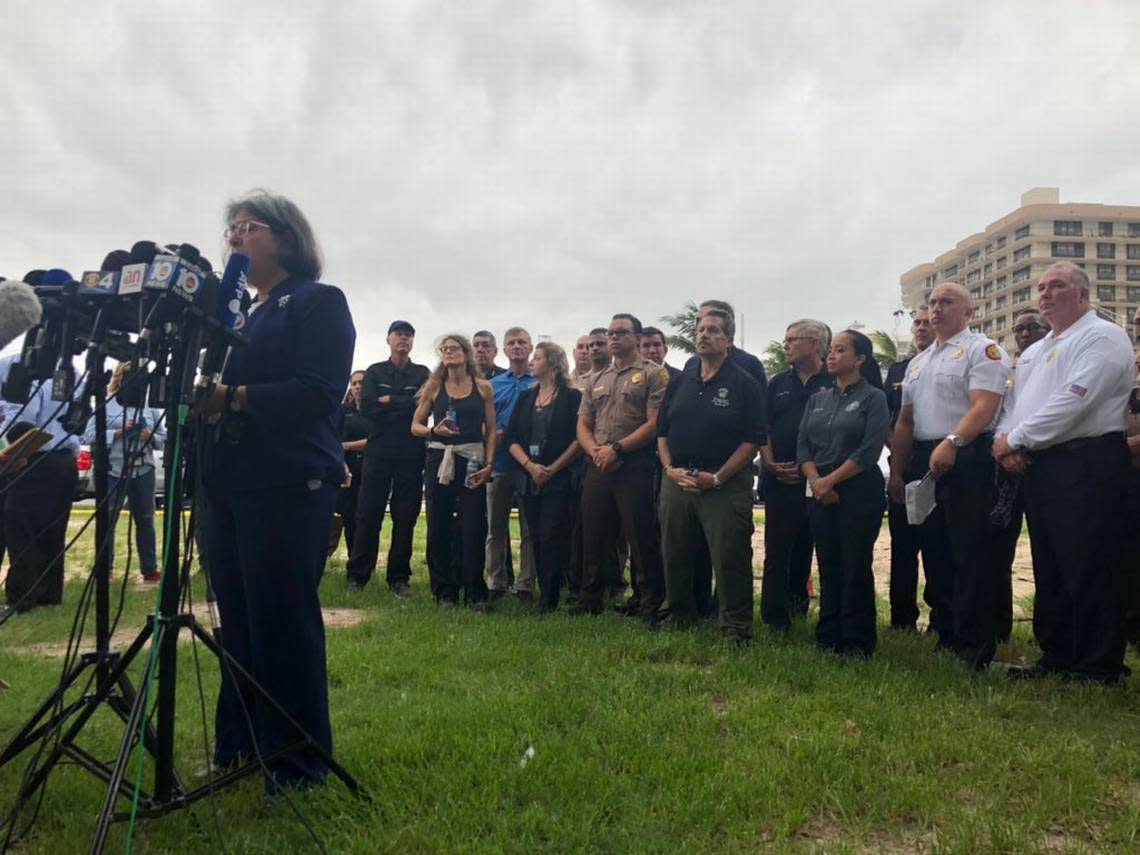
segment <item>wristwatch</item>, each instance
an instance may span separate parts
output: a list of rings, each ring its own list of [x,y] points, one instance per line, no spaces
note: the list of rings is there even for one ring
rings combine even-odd
[[[714,472],[712,475],[713,481],[713,488],[718,490],[722,488],[723,485],[719,478],[718,474]]]
[[[620,456],[623,454],[623,448],[621,442],[617,440],[609,442],[610,447]]]
[[[951,433],[945,437],[945,440],[949,441],[954,447],[959,449],[963,448],[966,444],[965,440],[959,435]]]

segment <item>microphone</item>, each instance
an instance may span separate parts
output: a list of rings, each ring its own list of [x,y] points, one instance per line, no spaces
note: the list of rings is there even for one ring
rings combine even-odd
[[[216,317],[225,329],[240,330],[244,324],[245,318],[242,302],[243,298],[248,302],[247,278],[251,262],[250,256],[238,252],[232,252],[228,260],[220,284]]]
[[[195,389],[195,402],[201,401],[209,395],[220,380],[233,340],[243,325],[250,299],[246,286],[246,279],[250,265],[250,257],[242,253],[234,252],[229,257],[219,286],[217,304],[211,320],[212,334],[202,355],[199,367],[200,373]]]
[[[39,324],[42,318],[42,307],[33,289],[26,282],[15,280],[0,281],[0,350],[29,330]]]
[[[80,278],[84,295],[101,295],[110,296],[117,294],[121,279],[121,272],[125,264],[129,259],[129,254],[124,250],[115,250],[107,254],[98,271],[85,271]]]

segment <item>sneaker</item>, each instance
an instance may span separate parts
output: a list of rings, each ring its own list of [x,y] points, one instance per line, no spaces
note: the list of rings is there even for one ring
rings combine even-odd
[[[157,584],[161,579],[161,573],[156,571],[155,572],[145,573],[142,576],[142,582],[149,584]]]
[[[458,605],[457,601],[453,599],[441,599],[439,602],[439,607],[450,610],[456,609]]]
[[[405,581],[399,581],[390,586],[391,593],[400,598],[407,598],[412,596],[412,589],[409,583]]]

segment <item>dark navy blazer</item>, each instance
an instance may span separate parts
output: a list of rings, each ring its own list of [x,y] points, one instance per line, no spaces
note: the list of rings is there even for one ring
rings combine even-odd
[[[343,291],[335,287],[293,277],[275,286],[264,303],[250,314],[242,331],[249,343],[233,348],[222,379],[227,386],[247,386],[247,410],[224,417],[231,424],[207,430],[205,484],[214,489],[255,489],[300,484],[318,479],[339,484],[343,479],[344,458],[339,431],[339,409],[350,374],[356,333]]]

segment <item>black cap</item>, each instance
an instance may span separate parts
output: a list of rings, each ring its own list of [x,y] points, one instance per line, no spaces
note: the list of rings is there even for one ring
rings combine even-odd
[[[388,329],[388,334],[401,330],[405,330],[409,332],[413,335],[415,334],[415,329],[410,322],[403,320],[395,320],[390,325]]]

